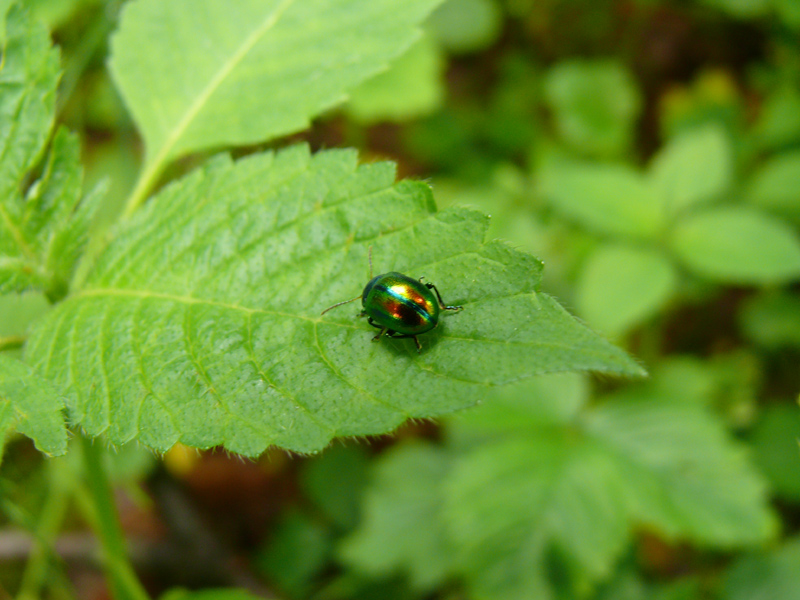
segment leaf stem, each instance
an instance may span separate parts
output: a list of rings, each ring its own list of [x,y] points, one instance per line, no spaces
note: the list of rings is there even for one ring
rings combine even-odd
[[[143,202],[151,188],[160,175],[164,167],[164,161],[146,161],[143,170],[141,171],[135,186],[127,200],[122,215],[123,220],[129,218]]]
[[[92,524],[102,546],[107,574],[110,580],[113,595],[116,600],[150,600],[137,578],[128,558],[123,534],[116,511],[112,490],[103,464],[101,447],[86,436],[81,436],[82,451],[92,512],[95,518]]]

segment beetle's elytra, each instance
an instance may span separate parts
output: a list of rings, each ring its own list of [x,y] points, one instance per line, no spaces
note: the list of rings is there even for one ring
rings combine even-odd
[[[421,345],[417,336],[437,327],[442,310],[456,311],[463,310],[462,306],[451,306],[445,305],[435,285],[431,283],[424,283],[422,278],[417,280],[397,272],[390,272],[372,277],[372,259],[370,246],[369,253],[370,279],[360,296],[333,305],[325,309],[322,314],[336,307],[361,299],[363,308],[359,316],[367,316],[369,324],[381,330],[372,340],[377,341],[385,334],[394,337],[413,337],[417,347],[417,352],[421,352]]]

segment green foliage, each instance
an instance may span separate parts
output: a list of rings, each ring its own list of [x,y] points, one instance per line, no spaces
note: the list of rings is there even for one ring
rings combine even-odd
[[[402,121],[429,113],[440,106],[444,92],[441,80],[444,63],[442,53],[430,36],[423,36],[404,54],[394,62],[388,70],[367,81],[353,91],[347,106],[347,112],[355,119],[362,122],[370,122],[384,120]]]
[[[439,0],[366,0],[346,2],[339,0],[249,0],[237,3],[236,11],[220,0],[182,0],[165,3],[158,0],[141,0],[127,4],[122,14],[120,28],[112,40],[111,73],[144,138],[146,151],[142,183],[149,186],[168,162],[187,153],[222,146],[253,144],[305,129],[312,118],[341,101],[346,91],[380,70],[386,63],[406,49],[417,36],[414,27],[437,5]],[[147,51],[142,53],[141,40],[147,40]]]
[[[0,0],[0,537],[24,529],[33,541],[27,564],[2,562],[0,588],[21,599],[84,597],[84,586],[53,554],[60,533],[87,524],[98,541],[110,597],[147,600],[129,558],[120,518],[157,524],[136,532],[137,556],[154,557],[190,532],[173,521],[171,489],[203,508],[204,536],[219,537],[210,571],[249,589],[174,589],[175,578],[147,579],[167,599],[371,599],[714,600],[797,597],[799,480],[800,232],[800,5],[794,0],[546,0],[248,0],[231,5],[220,0]],[[391,270],[433,281],[447,303],[464,305],[419,339],[370,339],[378,333],[359,315],[358,295],[371,275]],[[562,302],[620,345],[609,344],[561,308]],[[647,382],[626,382],[601,375],[643,375],[645,363],[653,375]],[[110,191],[83,196],[83,167],[89,183]],[[336,444],[317,456],[337,435],[365,438]],[[138,486],[152,477],[152,498]]]
[[[725,581],[723,600],[749,600],[755,598],[770,598],[792,600],[800,599],[800,540],[793,539],[777,550],[772,552],[743,558],[733,566]]]
[[[655,238],[664,226],[663,208],[655,192],[644,178],[629,167],[618,165],[586,163],[558,162],[546,167],[540,177],[541,192],[555,207],[591,230],[610,235],[634,238]]]
[[[646,248],[624,245],[608,244],[597,249],[588,259],[576,284],[577,306],[580,312],[590,323],[601,331],[612,336],[619,335],[658,312],[674,294],[677,288],[677,274],[672,264],[662,253]]]
[[[547,566],[553,553],[578,580],[590,584],[608,576],[628,544],[634,529],[641,524],[669,538],[730,548],[761,542],[775,534],[775,520],[768,506],[763,482],[747,462],[740,446],[734,442],[708,409],[705,388],[676,387],[672,372],[657,375],[655,381],[610,396],[597,406],[581,408],[587,390],[574,377],[554,376],[536,379],[450,422],[457,454],[426,446],[396,448],[374,466],[374,479],[365,496],[366,515],[360,529],[341,546],[344,557],[359,568],[386,575],[399,568],[420,586],[461,574],[475,598],[555,597],[553,574]],[[552,414],[553,398],[574,398],[560,415]],[[401,537],[407,545],[385,544],[383,540]],[[453,555],[454,563],[442,559]]]
[[[699,203],[717,199],[731,185],[733,177],[733,159],[730,145],[723,132],[717,127],[704,127],[687,132],[677,138],[668,145],[654,158],[650,167],[650,177],[668,213],[675,214]]]
[[[754,343],[769,349],[777,349],[789,346],[800,348],[800,298],[787,293],[767,293],[755,297],[744,306],[740,317],[742,330]]]
[[[556,129],[565,142],[580,151],[602,156],[613,156],[621,154],[630,147],[634,123],[641,109],[641,98],[632,78],[623,65],[614,61],[562,61],[548,73],[544,83],[545,98],[554,114]]]
[[[800,501],[800,413],[795,406],[779,404],[767,408],[751,434],[754,451],[754,458],[770,481],[776,493],[782,497],[796,501]]]
[[[62,414],[63,402],[56,390],[48,381],[37,377],[29,366],[17,360],[0,353],[0,441],[9,429],[14,429],[33,439],[38,450],[50,454],[62,454],[66,451],[67,437]]]
[[[800,240],[794,230],[784,223],[759,212],[742,207],[720,207],[699,212],[680,222],[674,230],[671,244],[677,256],[690,268],[698,273],[723,282],[751,284],[780,282],[800,278]]]
[[[446,0],[431,16],[427,24],[429,29],[446,50],[454,54],[474,52],[490,47],[492,43],[496,41],[502,29],[502,14],[497,0]]]
[[[174,589],[161,596],[159,600],[258,600],[259,597],[252,594],[244,590],[234,589],[209,589],[198,591],[192,591],[180,589]]]
[[[386,163],[357,167],[354,152],[330,151],[311,156],[305,147],[294,147],[277,154],[257,155],[234,163],[223,157],[163,191],[121,227],[81,287],[44,319],[27,346],[27,360],[68,392],[70,419],[93,436],[105,432],[114,444],[137,438],[161,452],[178,442],[202,448],[218,445],[253,457],[272,444],[307,453],[324,447],[334,435],[362,435],[388,431],[409,417],[427,417],[476,403],[486,384],[500,384],[541,373],[582,368],[641,375],[641,366],[570,318],[550,297],[536,292],[540,263],[495,242],[485,243],[486,218],[463,209],[434,214],[430,189],[422,183],[394,183],[394,168]],[[321,319],[321,310],[363,288],[367,249],[371,244],[379,271],[398,270],[434,280],[448,299],[465,306],[463,313],[450,318],[426,340],[427,351],[418,357],[410,339],[371,344],[365,326],[343,310]],[[400,370],[407,373],[404,385],[386,386]]]
[[[86,241],[86,233],[99,197],[98,193],[81,203],[81,170],[79,166],[77,139],[60,128],[56,133],[44,165],[40,166],[53,127],[55,92],[58,81],[58,52],[51,48],[45,29],[29,20],[21,9],[13,6],[8,15],[2,70],[3,92],[0,96],[0,145],[5,149],[0,155],[0,294],[32,288],[45,291],[52,298],[64,296],[72,269]],[[28,181],[33,175],[39,177],[29,186]]]
[[[453,546],[449,545],[444,534],[444,523],[441,518],[442,504],[441,482],[449,466],[447,457],[434,447],[421,444],[410,444],[399,447],[375,464],[374,477],[364,497],[364,519],[363,528],[345,541],[339,549],[343,559],[370,574],[387,575],[397,568],[408,572],[412,587],[422,591],[429,590],[442,582],[449,571]],[[386,540],[396,540],[394,544],[386,544]]]
[[[269,545],[260,552],[257,559],[259,569],[279,585],[281,589],[294,597],[308,596],[310,587],[309,582],[326,564],[331,548],[331,541],[327,529],[311,518],[300,513],[291,513],[284,516],[274,529]]]
[[[752,204],[790,218],[795,222],[800,222],[800,151],[791,151],[772,156],[762,164],[753,176],[747,191],[747,195]]]

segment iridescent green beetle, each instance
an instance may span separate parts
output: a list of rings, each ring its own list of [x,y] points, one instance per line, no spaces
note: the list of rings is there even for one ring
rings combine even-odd
[[[359,316],[367,316],[369,324],[381,330],[372,340],[377,341],[384,335],[401,338],[413,337],[417,347],[417,352],[421,352],[421,345],[417,336],[437,327],[441,311],[446,310],[455,311],[462,310],[463,306],[451,306],[445,305],[435,284],[422,282],[424,278],[416,280],[398,272],[390,272],[373,277],[372,258],[372,247],[369,251],[370,279],[360,296],[333,305],[325,309],[321,315],[336,307],[361,299],[363,308]]]

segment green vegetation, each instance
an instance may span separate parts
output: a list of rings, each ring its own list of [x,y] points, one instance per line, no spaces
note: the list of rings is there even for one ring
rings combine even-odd
[[[0,14],[0,543],[0,598],[83,598],[105,589],[116,599],[243,600],[247,598],[509,600],[800,598],[800,407],[800,10],[794,0],[185,0],[3,0]],[[357,294],[368,281],[370,248],[376,274],[394,270],[435,283],[448,303],[465,307],[415,340],[375,336],[355,303],[322,315],[323,308]],[[65,534],[90,531],[101,552],[63,550]]]

